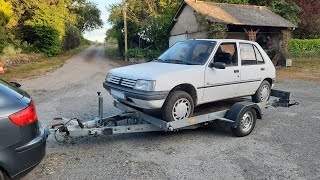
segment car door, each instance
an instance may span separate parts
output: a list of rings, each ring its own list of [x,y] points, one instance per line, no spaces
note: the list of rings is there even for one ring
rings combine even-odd
[[[266,69],[266,64],[260,52],[257,47],[253,44],[247,43],[239,43],[240,55],[241,64],[240,73],[241,82],[239,90],[240,95],[250,95],[254,94],[259,87],[262,81],[265,76],[267,68]]]
[[[204,102],[208,102],[231,98],[237,96],[237,91],[239,86],[240,78],[240,70],[238,61],[238,57],[237,44],[234,42],[230,42],[226,43],[221,43],[216,52],[212,62],[222,62],[226,64],[226,69],[219,69],[212,67],[207,67],[205,73],[205,77],[204,96]]]

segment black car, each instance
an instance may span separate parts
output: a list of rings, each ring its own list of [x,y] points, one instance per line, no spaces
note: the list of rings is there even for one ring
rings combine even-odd
[[[34,103],[29,95],[24,91],[19,88],[19,84],[6,82],[0,78],[0,180],[11,179],[9,178],[16,179],[23,176],[30,171],[37,165],[38,165],[45,155],[46,149],[46,139],[47,137],[44,130],[40,126],[36,112]]]

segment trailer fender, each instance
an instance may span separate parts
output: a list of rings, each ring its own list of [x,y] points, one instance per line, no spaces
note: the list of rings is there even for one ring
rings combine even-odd
[[[238,125],[243,115],[248,109],[253,108],[256,112],[258,120],[262,118],[261,111],[260,107],[255,103],[246,101],[242,101],[244,102],[238,102],[234,104],[226,114],[225,118],[229,119],[235,122],[233,123],[227,123],[227,125],[233,128],[236,128]]]

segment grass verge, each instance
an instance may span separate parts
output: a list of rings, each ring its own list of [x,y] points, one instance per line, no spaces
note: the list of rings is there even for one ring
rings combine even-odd
[[[119,51],[118,45],[114,42],[112,41],[108,41],[105,45],[105,54],[106,58],[113,60],[119,59],[120,60],[124,60]]]
[[[312,80],[320,80],[320,58],[294,58],[292,67],[284,68],[278,68],[277,71],[277,78],[280,79],[293,79]]]
[[[32,62],[20,65],[16,67],[8,69],[7,70],[5,74],[1,75],[1,78],[3,78],[10,81],[17,80],[35,78],[33,77],[41,76],[49,72],[51,72],[63,66],[64,63],[74,55],[80,52],[89,46],[90,45],[84,45],[77,48],[53,57],[39,59],[37,62]]]

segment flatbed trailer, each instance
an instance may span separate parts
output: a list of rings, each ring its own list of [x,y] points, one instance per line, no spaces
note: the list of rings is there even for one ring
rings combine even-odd
[[[160,131],[176,131],[184,129],[195,129],[209,124],[215,121],[225,122],[231,129],[234,135],[240,137],[249,135],[255,127],[256,120],[262,118],[262,110],[271,107],[289,107],[294,105],[298,105],[298,102],[290,103],[290,92],[276,90],[272,90],[271,93],[272,100],[266,101],[268,102],[255,103],[247,99],[243,99],[236,101],[229,106],[213,112],[198,114],[192,117],[185,119],[176,121],[168,122],[154,116],[148,114],[139,109],[129,106],[118,101],[114,101],[114,106],[124,112],[120,114],[108,117],[103,117],[103,98],[100,92],[98,92],[98,103],[99,101],[98,115],[95,119],[84,122],[78,119],[58,118],[53,119],[61,122],[51,126],[46,130],[47,134],[53,134],[56,140],[62,143],[67,142],[68,139],[89,136],[107,135],[133,133]]]

